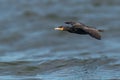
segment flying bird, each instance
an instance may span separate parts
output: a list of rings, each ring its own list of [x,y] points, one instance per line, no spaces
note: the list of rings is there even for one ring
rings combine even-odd
[[[71,27],[69,26],[60,26],[56,28],[54,28],[55,30],[66,31],[71,32],[69,33],[74,33],[84,35],[89,35],[94,38],[98,40],[101,40],[101,36],[100,32],[103,32],[103,30],[99,30],[94,28],[92,28],[82,23],[70,21],[64,23],[72,26]]]

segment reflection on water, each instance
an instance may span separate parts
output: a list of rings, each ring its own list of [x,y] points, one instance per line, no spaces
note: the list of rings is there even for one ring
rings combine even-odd
[[[97,1],[91,0],[73,0],[69,1],[59,0],[61,1],[53,0],[50,1],[46,0],[33,0],[28,2],[27,0],[18,0],[20,1],[12,0],[0,0],[0,9],[1,13],[0,20],[0,54],[0,79],[5,80],[11,79],[14,80],[18,79],[19,80],[23,79],[28,80],[32,79],[45,80],[75,80],[86,79],[84,80],[91,79],[120,79],[120,61],[119,57],[120,57],[119,51],[120,53],[119,46],[120,48],[119,42],[120,38],[119,37],[120,31],[119,33],[120,18],[119,16],[120,12],[119,7],[120,9],[120,0],[95,0]],[[85,36],[76,34],[72,34],[67,32],[54,31],[54,27],[64,24],[64,21],[79,21],[91,26],[101,29],[103,29],[106,31],[101,35],[103,35],[102,40],[95,40],[89,36]]]

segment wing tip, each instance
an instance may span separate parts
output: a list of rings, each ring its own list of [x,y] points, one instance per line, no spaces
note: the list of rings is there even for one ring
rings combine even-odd
[[[95,35],[91,34],[88,34],[93,38],[94,38],[98,40],[101,40],[102,39],[100,34]]]
[[[101,37],[99,38],[95,38],[98,40],[102,40]]]
[[[97,36],[91,36],[98,40],[99,40],[103,39],[101,37],[101,35]]]

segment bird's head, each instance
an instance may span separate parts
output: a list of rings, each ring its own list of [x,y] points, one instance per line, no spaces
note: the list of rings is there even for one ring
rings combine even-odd
[[[71,28],[67,26],[60,26],[56,28],[53,29],[63,31],[67,31]]]

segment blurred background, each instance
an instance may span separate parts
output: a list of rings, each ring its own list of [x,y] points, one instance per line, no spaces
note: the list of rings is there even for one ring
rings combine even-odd
[[[8,79],[15,80],[77,80],[100,79],[120,79],[120,22],[120,0],[0,0],[0,79],[3,80],[10,80]],[[54,28],[60,25],[64,25],[64,21],[76,21],[81,22],[87,25],[100,29],[104,29],[106,31],[102,35],[102,40],[97,40],[86,35],[86,36],[64,32],[59,31],[55,31]]]

